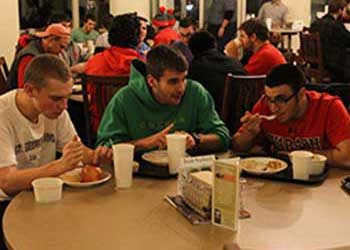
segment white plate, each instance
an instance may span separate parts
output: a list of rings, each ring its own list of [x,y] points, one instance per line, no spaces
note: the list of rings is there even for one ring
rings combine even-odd
[[[103,183],[107,181],[111,178],[112,174],[104,170],[102,173],[103,178],[97,181],[89,182],[81,182],[81,178],[80,176],[82,169],[83,168],[76,168],[59,176],[64,182],[66,184],[69,186],[76,187],[88,187],[96,185]]]
[[[141,156],[144,160],[152,163],[153,164],[161,166],[167,166],[168,164],[168,155],[167,150],[157,150],[153,151],[145,153]]]
[[[250,157],[241,160],[240,163],[241,168],[248,173],[257,174],[261,175],[262,174],[273,174],[281,171],[287,168],[288,164],[285,162],[281,160],[275,158],[265,157]],[[267,164],[272,162],[274,162],[279,166],[275,167],[277,168],[271,167]]]

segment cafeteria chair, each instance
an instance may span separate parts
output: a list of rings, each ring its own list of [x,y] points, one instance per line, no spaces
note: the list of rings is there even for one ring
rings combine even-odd
[[[350,84],[344,83],[331,83],[325,84],[319,83],[317,84],[305,84],[306,89],[309,90],[313,90],[319,92],[326,92],[332,95],[338,96],[342,101],[344,105],[350,114]]]
[[[96,103],[98,113],[100,118],[102,118],[103,113],[107,105],[115,93],[119,90],[124,86],[128,84],[129,79],[129,75],[111,76],[100,76],[83,74],[82,76],[81,74],[82,84],[83,106],[85,121],[86,136],[88,146],[94,147],[94,142],[96,138],[96,132],[92,128],[91,124],[92,120],[91,116],[90,107],[91,102]]]
[[[261,96],[263,92],[264,86],[266,79],[265,75],[250,76],[240,75],[233,75],[229,73],[226,77],[224,88],[223,98],[221,110],[220,115],[221,118],[229,129],[232,135],[240,126],[240,118],[244,115],[245,111],[251,110],[256,102],[258,101]]]
[[[0,95],[8,91],[7,79],[9,72],[8,67],[6,62],[5,57],[1,56],[0,59]]]
[[[315,79],[319,83],[327,83],[331,81],[330,74],[325,68],[323,58],[322,47],[319,33],[311,33],[308,28],[304,28],[304,32],[300,32],[300,47],[299,54],[301,58],[302,65],[300,65],[303,70],[306,77],[311,80]]]

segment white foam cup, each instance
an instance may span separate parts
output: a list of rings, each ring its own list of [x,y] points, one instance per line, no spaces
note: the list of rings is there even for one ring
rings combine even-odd
[[[312,152],[302,150],[298,150],[296,151],[292,151],[289,155],[290,158],[292,163],[293,169],[293,178],[295,179],[304,180],[308,180],[309,178],[313,154]]]
[[[168,134],[167,136],[166,134],[167,147],[168,157],[169,173],[172,174],[176,174],[181,163],[181,159],[185,156],[186,146],[186,137],[188,136],[181,134]]]
[[[116,188],[127,188],[131,187],[132,183],[133,162],[134,150],[134,145],[125,143],[122,143],[118,144],[112,145],[113,149],[114,170],[116,183]]]
[[[50,177],[47,177],[43,178],[39,178],[32,181],[32,185],[34,190],[35,201],[42,203],[46,203],[53,202],[61,200],[62,196],[62,190],[63,182],[60,178]]]
[[[327,159],[327,157],[323,155],[318,154],[314,154],[313,158],[312,159],[310,168],[309,173],[312,175],[319,175],[323,173],[324,171]]]

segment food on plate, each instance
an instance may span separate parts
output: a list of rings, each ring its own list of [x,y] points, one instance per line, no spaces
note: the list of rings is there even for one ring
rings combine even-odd
[[[266,163],[267,168],[273,170],[280,169],[282,166],[281,162],[276,161],[272,160],[270,161],[268,161],[267,165]]]
[[[73,182],[81,182],[81,176],[77,174],[72,174],[66,173],[62,175],[61,174],[61,178],[66,181]]]
[[[90,165],[86,165],[82,168],[81,175],[81,182],[91,182],[101,180],[103,176],[102,177],[102,172],[101,168],[94,166]]]
[[[267,163],[259,162],[258,162],[254,160],[243,161],[243,167],[247,169],[263,171],[268,171],[280,169],[282,167],[282,163],[278,161],[273,160],[269,160]]]

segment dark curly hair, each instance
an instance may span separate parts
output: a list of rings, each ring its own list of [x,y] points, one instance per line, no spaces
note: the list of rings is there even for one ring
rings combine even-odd
[[[136,13],[129,13],[127,14],[118,15],[113,18],[111,26],[109,30],[108,40],[111,46],[125,47],[124,48],[132,47],[132,48],[137,46],[139,42],[140,32],[140,22],[139,18]]]

